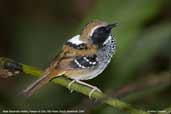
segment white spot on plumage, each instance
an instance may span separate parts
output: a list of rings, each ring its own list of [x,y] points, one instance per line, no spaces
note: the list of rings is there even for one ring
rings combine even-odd
[[[85,68],[87,67],[83,66],[75,59],[74,61],[79,67],[84,69]]]
[[[84,60],[88,62],[90,62],[88,58],[87,60],[87,57],[83,57]]]
[[[85,57],[82,58],[87,62],[92,65],[96,65],[97,62],[91,62],[90,60]]]
[[[91,64],[95,65],[97,63],[95,62],[91,62]]]
[[[80,35],[77,35],[73,37],[69,40],[67,41],[70,42],[73,44],[79,45],[84,43],[86,43],[80,40]]]
[[[85,69],[86,67],[85,66],[81,66],[81,68]]]
[[[111,41],[112,37],[111,34],[105,41],[103,44],[104,45],[110,41]]]
[[[96,61],[99,61],[97,57],[96,56]]]

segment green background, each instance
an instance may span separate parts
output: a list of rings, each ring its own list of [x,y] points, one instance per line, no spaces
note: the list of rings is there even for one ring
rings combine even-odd
[[[142,90],[133,91],[128,94],[121,96],[116,96],[138,108],[146,110],[161,110],[168,107],[171,103],[170,81],[162,78],[163,72],[169,72],[171,67],[171,1],[169,0],[34,0],[0,0],[0,56],[12,58],[17,61],[43,69],[47,67],[51,60],[59,51],[66,40],[79,33],[85,24],[92,20],[103,20],[109,23],[117,22],[118,26],[112,31],[117,41],[117,51],[108,68],[98,77],[86,82],[99,87],[99,88],[113,97],[119,88],[127,84],[132,84],[136,87],[138,83],[144,81]],[[27,86],[37,79],[31,76],[18,75],[14,77],[6,79],[0,78],[0,109],[44,109],[67,110],[80,109],[85,110],[85,114],[125,114],[116,109],[90,100],[86,97],[75,92],[72,93],[68,90],[55,84],[51,83],[37,91],[33,96],[25,100],[17,95]],[[148,87],[144,87],[148,82],[152,85],[156,78],[163,79],[163,83]],[[150,80],[147,79],[152,76],[154,77]]]

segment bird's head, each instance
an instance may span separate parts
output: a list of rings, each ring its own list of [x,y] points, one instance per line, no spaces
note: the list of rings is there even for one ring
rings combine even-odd
[[[93,21],[87,24],[83,29],[80,35],[80,39],[88,43],[90,43],[94,45],[101,46],[108,38],[111,34],[111,32],[112,28],[116,26],[116,23],[112,24],[108,24],[108,23],[101,21],[96,21],[98,20],[94,21]]]

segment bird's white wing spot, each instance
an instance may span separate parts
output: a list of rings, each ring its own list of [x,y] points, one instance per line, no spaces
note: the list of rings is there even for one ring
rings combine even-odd
[[[86,58],[88,57],[83,57],[83,59],[87,62],[92,65],[96,65],[97,62],[92,62],[88,59]],[[96,59],[97,61],[97,58]]]
[[[75,59],[74,61],[78,66],[79,67],[85,69],[83,68],[87,68],[86,67],[82,65]]]
[[[80,35],[77,35],[73,37],[69,40],[67,41],[70,42],[73,44],[79,45],[84,43],[86,43],[80,40]]]
[[[83,57],[84,60],[88,62],[90,62],[88,58],[87,60],[87,57]]]

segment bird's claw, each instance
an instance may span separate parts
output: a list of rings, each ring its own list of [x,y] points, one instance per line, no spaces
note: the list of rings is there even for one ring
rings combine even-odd
[[[76,80],[72,80],[68,85],[69,86],[67,86],[71,93],[74,91],[71,89],[71,86],[75,81]]]
[[[92,99],[92,94],[96,91],[100,92],[101,94],[102,92],[102,91],[96,87],[92,87],[94,88],[90,91],[89,96],[89,98]]]

